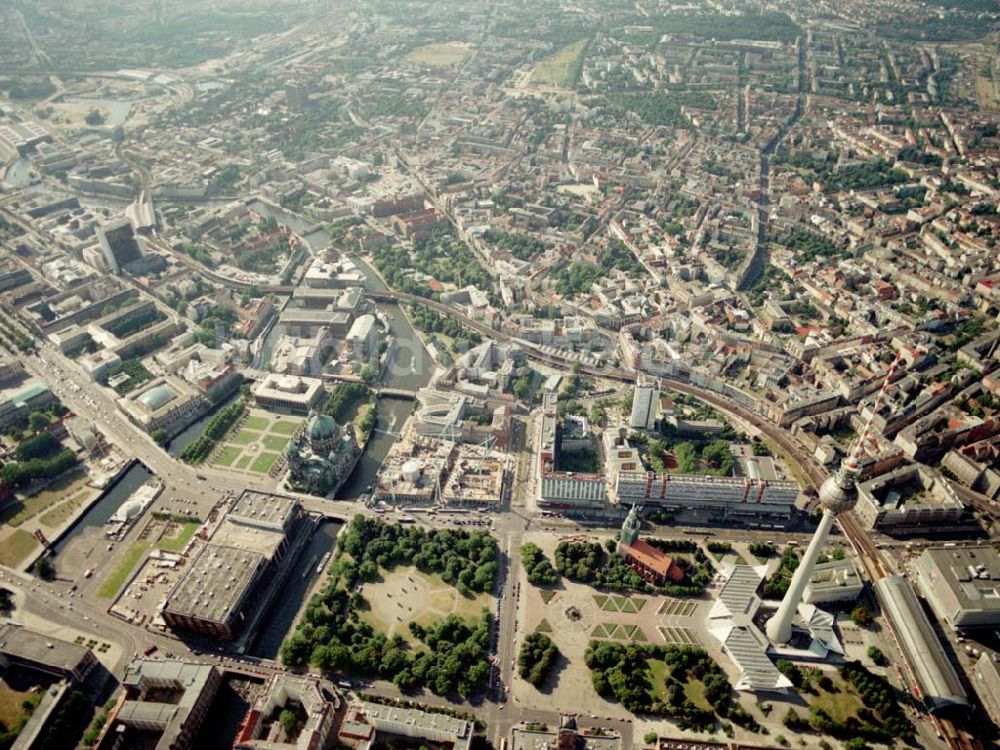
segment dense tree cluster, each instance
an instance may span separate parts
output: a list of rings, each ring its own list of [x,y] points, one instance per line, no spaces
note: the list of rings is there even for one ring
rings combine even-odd
[[[235,254],[234,263],[241,270],[267,274],[277,271],[276,265],[280,257],[286,255],[290,249],[289,240],[283,236],[278,236],[263,246],[256,249],[239,251]]]
[[[474,285],[484,291],[492,289],[492,279],[468,245],[446,233],[436,233],[427,238],[415,241],[411,252],[401,252],[395,247],[376,248],[372,252],[372,261],[392,289],[424,297],[432,297],[431,291],[425,283],[414,278],[414,274],[424,274],[443,283],[452,283],[458,286]]]
[[[200,328],[198,335],[199,341],[209,346],[215,346],[216,339],[224,340],[236,334],[232,327],[238,320],[237,313],[229,308],[219,305],[212,308],[209,313],[198,320]]]
[[[413,245],[412,255],[414,268],[435,278],[443,283],[453,283],[460,287],[472,284],[484,291],[492,288],[492,279],[475,254],[466,243],[449,234],[436,234],[424,239],[416,240]]]
[[[377,518],[368,518],[358,515],[353,518],[341,539],[341,549],[352,557],[357,569],[357,576],[350,575],[350,586],[354,586],[355,580],[370,581],[376,580],[379,567],[390,569],[398,565],[413,565],[423,572],[440,574],[445,583],[456,586],[463,595],[470,591],[487,592],[492,589],[497,570],[497,548],[495,539],[486,531],[471,532],[448,529],[427,530],[417,526],[390,525]]]
[[[92,705],[86,694],[78,690],[72,690],[67,695],[45,727],[38,742],[33,745],[41,750],[64,750],[69,747],[73,747],[79,739],[87,724],[92,711]]]
[[[373,392],[366,384],[354,382],[340,382],[335,385],[320,409],[321,413],[328,415],[339,423],[346,421],[352,412],[359,406],[372,398]]]
[[[641,275],[645,270],[628,247],[618,239],[612,239],[598,264],[581,261],[574,261],[560,269],[553,277],[556,282],[555,289],[558,294],[567,299],[572,299],[581,294],[588,292],[593,284],[606,276],[609,271],[618,270],[633,276]]]
[[[368,605],[361,593],[349,593],[361,582],[377,580],[379,567],[390,568],[400,564],[413,565],[425,572],[437,574],[463,592],[491,590],[496,571],[496,542],[487,533],[440,529],[429,531],[420,528],[386,524],[380,520],[355,516],[343,536],[338,557],[330,567],[328,582],[322,592],[312,597],[293,635],[281,647],[282,662],[294,667],[310,664],[324,670],[358,673],[392,680],[402,691],[425,687],[437,693],[468,696],[485,685],[490,673],[486,657],[490,638],[491,619],[487,611],[471,624],[452,614],[428,627],[411,622],[409,631],[428,649],[413,653],[400,635],[390,639],[359,618],[358,611]]]
[[[873,616],[870,610],[863,605],[858,605],[852,609],[850,617],[854,623],[860,626],[866,626],[871,624],[873,620]]]
[[[940,17],[934,16],[912,17],[914,16],[896,17],[876,24],[876,33],[881,37],[894,40],[918,42],[954,42],[971,41],[981,38],[989,27],[975,23],[971,23],[967,17],[959,15],[945,15]]]
[[[6,91],[9,98],[14,100],[45,99],[57,91],[55,85],[46,76],[36,77],[19,76],[0,81],[0,88]]]
[[[638,23],[654,26],[658,34],[687,34],[708,39],[723,41],[730,41],[736,39],[747,39],[776,41],[792,43],[801,32],[801,28],[785,13],[777,12],[727,15],[694,14],[690,15],[674,14],[657,16],[652,18],[644,16]]]
[[[631,712],[669,716],[685,729],[711,730],[717,715],[756,731],[760,728],[750,715],[732,700],[732,688],[722,669],[700,648],[689,646],[661,646],[592,641],[585,654],[585,662],[590,669],[594,688],[601,696],[616,700]],[[654,700],[655,689],[652,672],[648,665],[651,660],[662,660],[668,669],[664,690],[665,700]],[[685,687],[689,682],[700,682],[706,702],[711,706],[711,711],[695,705],[686,694]]]
[[[232,404],[221,409],[210,421],[201,435],[184,449],[180,456],[183,461],[193,464],[198,464],[206,459],[216,444],[229,430],[243,414],[245,410],[245,401],[241,398]]]
[[[868,646],[867,653],[868,657],[877,665],[884,665],[887,663],[887,659],[881,649],[876,646]]]
[[[217,265],[208,248],[203,245],[196,243],[186,243],[179,244],[178,249],[203,265],[212,270]]]
[[[553,277],[556,281],[555,290],[561,296],[567,299],[572,299],[583,293],[589,292],[592,285],[604,275],[599,266],[588,262],[575,261],[560,269]]]
[[[668,450],[672,451],[677,464],[675,472],[682,474],[701,474],[717,476],[731,476],[735,465],[728,442],[724,440],[718,440],[702,445],[686,441],[672,445],[669,441],[653,440],[647,443],[647,459],[652,470],[658,472],[665,472],[664,455]]]
[[[612,237],[600,261],[600,266],[604,271],[618,270],[633,276],[639,276],[645,273],[645,269],[628,246],[620,240]]]
[[[904,183],[910,179],[906,172],[898,168],[894,168],[891,162],[885,161],[876,161],[845,168],[833,173],[822,180],[826,189],[831,192],[855,190],[871,190],[876,188]]]
[[[795,252],[798,257],[806,262],[821,258],[845,256],[847,252],[823,236],[807,230],[792,226],[781,238],[779,242]]]
[[[101,327],[119,338],[124,338],[165,319],[165,315],[152,304],[126,314],[112,321],[104,323]]]
[[[776,554],[777,550],[774,544],[767,542],[751,542],[749,545],[749,550],[751,554],[758,558],[766,558]]]
[[[61,445],[60,441],[50,432],[44,431],[27,438],[20,442],[15,451],[15,455],[19,461],[24,461],[48,456],[60,449]]]
[[[15,324],[11,319],[4,315],[0,315],[0,342],[5,342],[12,351],[15,349],[21,352],[32,352],[35,348],[35,344],[33,336],[28,335],[21,326]],[[3,239],[2,234],[2,227],[0,227],[0,239]]]
[[[483,235],[483,239],[488,243],[495,245],[520,260],[526,261],[545,251],[547,243],[532,235],[499,231],[490,229]]]
[[[808,723],[799,715],[786,715],[785,724],[798,730],[809,726],[814,730],[845,740],[856,738],[867,741],[891,744],[898,739],[910,743],[915,735],[915,727],[898,702],[895,691],[885,678],[873,674],[857,661],[850,661],[840,668],[841,677],[858,691],[865,706],[855,714],[843,721],[834,720],[824,709],[815,705],[811,707]],[[836,689],[827,677],[826,689]]]
[[[585,662],[591,673],[593,687],[599,695],[616,700],[632,713],[664,713],[662,705],[654,705],[652,697],[652,678],[646,661],[650,659],[666,659],[668,647],[636,644],[625,644],[609,641],[592,641],[585,652]]]
[[[614,91],[597,99],[594,103],[618,121],[626,120],[629,113],[633,114],[646,123],[652,125],[686,129],[691,127],[691,123],[683,116],[682,109],[688,97],[695,96],[698,104],[710,104],[714,109],[715,99],[702,91],[694,94],[659,91],[630,92],[626,91]]]
[[[764,597],[770,599],[781,599],[787,591],[793,575],[799,564],[799,559],[793,547],[789,546],[783,551],[779,566],[772,576],[765,582],[762,591]]]
[[[518,660],[518,672],[521,677],[537,687],[543,683],[558,658],[559,652],[555,644],[544,633],[534,632],[527,636],[522,644]]]
[[[537,585],[555,585],[559,580],[559,575],[549,560],[538,546],[530,542],[526,542],[521,547],[520,553],[521,563],[526,572],[528,582]]]
[[[512,391],[515,397],[522,401],[527,401],[531,396],[534,377],[533,371],[529,370],[518,377],[513,381],[512,387]]]
[[[152,379],[153,375],[142,363],[138,356],[122,361],[108,369],[100,375],[99,380],[103,385],[107,385],[110,380],[123,373],[128,374],[128,378],[113,388],[118,395],[124,395]]]
[[[47,431],[41,431],[27,437],[20,442],[14,452],[15,460],[7,461],[0,470],[0,484],[7,488],[15,488],[37,479],[51,479],[56,477],[77,464],[77,457],[73,450],[64,447],[56,437]]]
[[[662,593],[672,596],[697,596],[703,592],[711,577],[710,565],[699,548],[695,553],[695,565],[683,557],[675,558],[675,563],[685,572],[681,582],[658,587],[646,581],[616,554],[605,552],[599,544],[591,542],[575,542],[563,541],[558,544],[555,551],[555,563],[557,571],[568,579],[608,590],[621,591],[640,591],[652,593]],[[650,544],[659,548],[659,540],[649,540]]]
[[[482,340],[481,335],[477,332],[469,330],[456,320],[442,315],[435,310],[423,304],[411,304],[408,308],[409,317],[415,327],[427,334],[441,334],[453,339],[455,351],[464,351],[474,345],[478,345]]]

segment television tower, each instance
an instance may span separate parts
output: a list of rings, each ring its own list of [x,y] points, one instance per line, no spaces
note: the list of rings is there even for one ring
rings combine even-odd
[[[805,588],[813,572],[816,562],[824,547],[830,530],[837,516],[853,509],[857,501],[857,480],[861,467],[861,458],[865,444],[869,441],[872,423],[887,390],[901,362],[902,354],[900,350],[893,360],[861,434],[856,440],[849,455],[841,464],[837,472],[827,477],[819,490],[819,501],[823,508],[822,517],[798,567],[794,573],[788,589],[777,611],[767,623],[765,628],[767,636],[772,643],[787,643],[792,637],[792,623]]]

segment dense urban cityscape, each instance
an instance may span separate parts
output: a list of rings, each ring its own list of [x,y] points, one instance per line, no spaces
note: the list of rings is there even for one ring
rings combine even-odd
[[[495,2],[439,0],[7,1],[0,15],[0,750],[762,750],[769,748],[983,750],[1000,742],[1000,12],[995,0],[679,0]]]

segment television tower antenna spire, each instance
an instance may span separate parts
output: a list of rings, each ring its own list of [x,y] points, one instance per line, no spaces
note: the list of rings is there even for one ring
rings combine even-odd
[[[776,613],[766,624],[766,634],[772,643],[787,643],[792,637],[792,624],[804,591],[823,548],[836,517],[853,509],[857,501],[857,480],[861,470],[861,461],[865,445],[869,440],[874,419],[902,361],[902,348],[892,361],[861,432],[855,440],[847,458],[842,462],[837,472],[826,479],[820,489],[819,501],[823,508],[821,519],[799,565],[794,573],[788,589]]]

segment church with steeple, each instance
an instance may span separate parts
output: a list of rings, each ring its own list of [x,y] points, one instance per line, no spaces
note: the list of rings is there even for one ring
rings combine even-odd
[[[633,505],[622,526],[617,549],[619,555],[626,563],[649,583],[660,586],[673,582],[680,582],[684,577],[684,570],[669,556],[639,538],[641,523],[638,514],[637,506]]]

